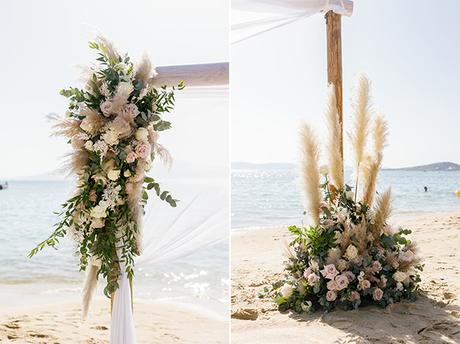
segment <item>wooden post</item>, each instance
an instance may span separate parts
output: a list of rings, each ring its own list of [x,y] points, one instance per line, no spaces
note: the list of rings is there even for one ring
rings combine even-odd
[[[342,160],[343,162],[343,105],[342,98],[343,100],[342,91],[342,55],[341,32],[341,15],[337,14],[332,11],[328,11],[325,16],[327,31],[327,67],[328,83],[333,84],[335,88],[336,100],[340,130],[340,138],[339,138]]]

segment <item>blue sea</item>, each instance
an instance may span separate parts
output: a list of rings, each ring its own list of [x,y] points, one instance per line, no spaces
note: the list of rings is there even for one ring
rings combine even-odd
[[[64,181],[10,181],[8,190],[0,190],[0,231],[2,238],[0,242],[0,284],[12,286],[26,284],[29,288],[35,283],[51,286],[50,292],[62,290],[73,291],[78,294],[85,274],[78,271],[78,261],[73,244],[69,239],[64,239],[57,250],[50,248],[46,249],[31,259],[27,258],[27,253],[39,242],[45,239],[53,230],[53,226],[58,219],[54,212],[59,211],[60,206],[70,195],[74,186],[74,182]],[[204,307],[221,316],[226,316],[228,311],[228,287],[229,283],[228,270],[228,243],[220,243],[200,250],[187,256],[174,261],[147,266],[136,271],[134,292],[136,297],[148,300],[161,300],[186,303]],[[102,287],[98,291],[102,296]]]
[[[269,227],[299,223],[302,218],[303,208],[298,179],[298,171],[296,166],[288,164],[255,165],[232,169],[232,212],[231,219],[233,229]],[[435,171],[431,172],[392,170],[382,170],[379,175],[377,191],[382,191],[391,185],[393,196],[393,206],[396,213],[420,211],[427,212],[460,210],[460,197],[455,196],[454,191],[460,189],[460,171]],[[350,173],[346,173],[346,180],[350,179]],[[424,192],[424,186],[428,187],[428,192]]]

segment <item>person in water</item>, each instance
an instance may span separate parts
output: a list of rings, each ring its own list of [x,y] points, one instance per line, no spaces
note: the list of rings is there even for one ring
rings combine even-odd
[[[424,186],[424,191],[427,192],[428,190],[427,186]]]

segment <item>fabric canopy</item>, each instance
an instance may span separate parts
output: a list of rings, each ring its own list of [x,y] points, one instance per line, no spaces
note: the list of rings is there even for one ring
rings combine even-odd
[[[272,30],[318,13],[324,13],[331,11],[341,15],[351,16],[353,11],[353,2],[349,0],[232,0],[232,9],[240,15],[232,15],[235,21],[232,25],[232,44],[238,43]],[[245,16],[246,20],[239,20],[237,19]]]
[[[322,12],[324,13],[330,10],[342,15],[351,16],[353,9],[353,2],[349,0],[232,0],[232,8],[238,10],[256,12],[273,13],[282,14],[303,13],[301,14],[309,13],[310,15]]]

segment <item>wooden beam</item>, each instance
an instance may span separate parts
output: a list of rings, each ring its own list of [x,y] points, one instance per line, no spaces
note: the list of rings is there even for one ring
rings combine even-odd
[[[229,85],[229,65],[228,61],[223,63],[198,64],[192,65],[166,66],[161,66],[156,68],[158,75],[152,79],[154,85],[159,86],[165,85],[170,86],[177,86],[182,81],[184,81],[186,87],[201,86],[208,86]]]
[[[327,34],[327,67],[328,83],[333,84],[335,88],[336,99],[336,103],[338,114],[340,130],[340,137],[339,139],[342,159],[343,161],[343,106],[342,83],[342,55],[341,32],[341,15],[337,14],[332,11],[328,11],[325,16],[326,20]]]

